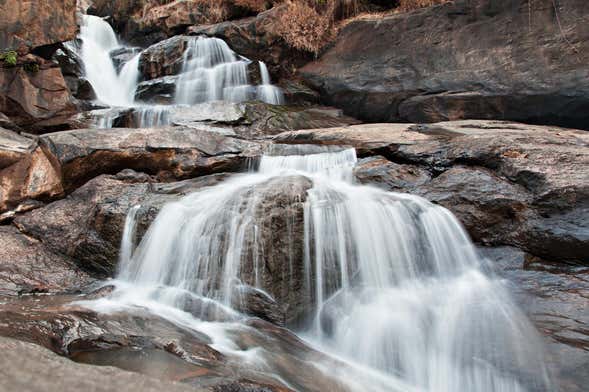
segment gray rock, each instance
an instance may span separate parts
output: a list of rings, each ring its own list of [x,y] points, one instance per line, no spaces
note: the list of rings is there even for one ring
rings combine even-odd
[[[586,66],[589,49],[589,10],[584,0],[539,1],[509,0],[458,0],[438,6],[389,16],[354,20],[342,29],[335,43],[318,60],[303,67],[300,73],[312,86],[320,90],[325,103],[345,109],[346,114],[371,122],[388,121],[432,122],[470,118],[499,119],[587,128],[589,123],[589,71]]]

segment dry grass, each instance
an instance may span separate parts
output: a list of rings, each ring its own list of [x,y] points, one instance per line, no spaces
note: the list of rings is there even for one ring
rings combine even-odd
[[[355,18],[369,16],[373,18],[387,15],[393,12],[404,12],[447,2],[450,0],[391,0],[390,5],[391,9],[383,11],[383,7],[377,7],[378,13],[370,12],[375,10],[368,0],[194,0],[195,4],[200,8],[208,23],[216,23],[224,21],[230,17],[229,10],[236,6],[254,13],[265,11],[273,6],[282,4],[283,9],[277,15],[277,33],[291,47],[317,55],[322,49],[334,39],[339,28]],[[143,12],[147,11],[151,8],[172,3],[178,0],[146,0]]]
[[[398,9],[400,11],[409,11],[421,8],[423,8],[448,2],[451,0],[399,0],[399,4]]]
[[[317,55],[323,47],[333,40],[336,35],[338,22],[344,19],[354,16],[360,12],[361,8],[360,0],[287,0],[283,10],[278,17],[278,28],[277,33],[293,48],[313,53]]]

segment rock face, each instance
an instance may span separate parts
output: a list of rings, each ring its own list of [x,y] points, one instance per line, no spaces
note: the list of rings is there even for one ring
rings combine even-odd
[[[547,361],[555,371],[555,376],[562,390],[580,392],[585,389],[589,359],[586,354],[586,348],[589,344],[589,311],[586,305],[589,294],[589,287],[586,282],[589,275],[588,267],[541,262],[515,248],[507,247],[499,248],[481,248],[481,254],[492,262],[499,274],[509,282],[511,291],[515,294],[517,301],[542,333],[547,336],[548,344]]]
[[[41,132],[51,129],[67,129],[67,120],[76,112],[69,89],[59,67],[47,64],[42,64],[37,72],[28,72],[20,66],[0,69],[0,111],[9,117],[16,125],[27,128],[29,132]],[[42,59],[36,58],[39,62],[43,63]]]
[[[578,128],[588,128],[589,98],[589,71],[586,66],[589,49],[589,11],[584,0],[538,1],[531,3],[521,0],[459,0],[438,6],[383,18],[354,20],[343,28],[334,46],[321,56],[319,60],[305,66],[301,71],[303,77],[321,91],[326,103],[344,109],[347,114],[370,122],[389,121],[432,122],[470,118],[511,120],[559,125]]]
[[[57,254],[47,250],[40,241],[24,235],[11,226],[0,226],[0,295],[17,295],[31,293],[49,293],[74,291],[90,283],[93,279],[73,263],[73,261],[65,256]]]
[[[29,200],[44,200],[53,198],[63,193],[60,174],[54,167],[42,150],[34,140],[0,128],[0,213],[6,210],[16,208],[20,204]]]
[[[172,392],[199,392],[192,387],[177,383],[167,382],[111,367],[86,365],[76,363],[66,358],[61,357],[50,351],[37,345],[3,337],[0,337],[0,349],[3,353],[0,366],[0,389],[7,391],[34,391],[61,392],[74,392],[82,390],[90,390],[98,392],[107,392],[115,390],[124,391],[137,388],[147,392],[156,392],[164,390]]]
[[[589,249],[589,229],[586,222],[589,202],[589,175],[586,168],[589,164],[588,134],[582,131],[501,122],[472,120],[418,126],[409,124],[376,124],[317,130],[306,130],[282,133],[273,139],[281,143],[304,143],[347,145],[355,146],[360,156],[378,155],[386,158],[362,161],[356,172],[359,182],[376,184],[389,190],[408,192],[421,195],[448,208],[456,214],[477,241],[488,244],[506,244],[515,245],[535,255],[551,260],[586,262]]]
[[[71,40],[75,38],[78,28],[76,17],[76,0],[38,0],[34,1],[4,0],[0,3],[0,47],[4,50],[10,48],[18,51],[22,54],[28,53],[31,49],[52,44]]]

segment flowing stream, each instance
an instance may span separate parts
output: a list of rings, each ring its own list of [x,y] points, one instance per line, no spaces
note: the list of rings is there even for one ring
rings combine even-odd
[[[141,53],[137,54],[124,64],[119,73],[111,57],[113,51],[124,49],[133,50],[121,43],[110,25],[101,18],[84,14],[79,37],[82,42],[79,52],[84,68],[85,76],[93,87],[98,103],[116,109],[96,111],[97,127],[110,128],[123,109],[131,109],[136,127],[155,127],[170,124],[169,114],[174,105],[153,105],[136,101],[135,94],[141,78],[139,67]],[[252,63],[249,59],[236,55],[222,39],[202,37],[190,37],[184,54],[182,70],[176,84],[175,105],[189,105],[215,101],[239,102],[256,99],[274,105],[285,104],[281,89],[271,84],[270,77],[266,66],[263,62],[259,63],[262,80],[261,86],[249,85],[248,65]]]
[[[135,219],[141,206],[131,209],[126,223],[117,289],[110,298],[85,304],[103,312],[141,307],[183,326],[210,335],[215,349],[255,365],[286,386],[305,391],[295,378],[273,365],[272,355],[264,350],[244,351],[229,331],[248,317],[241,308],[252,288],[272,301],[288,303],[287,325],[308,343],[348,369],[343,370],[332,362],[313,362],[313,366],[338,379],[349,391],[506,392],[554,392],[544,363],[542,341],[532,325],[513,302],[502,281],[478,254],[457,219],[447,210],[416,196],[388,192],[354,183],[355,149],[341,150],[276,146],[262,157],[255,171],[233,176],[221,184],[200,190],[164,207],[135,249]],[[202,301],[201,313],[186,310],[186,297]]]

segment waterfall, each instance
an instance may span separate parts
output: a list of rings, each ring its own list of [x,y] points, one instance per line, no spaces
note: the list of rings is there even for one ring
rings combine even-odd
[[[553,390],[544,364],[541,340],[531,324],[513,302],[505,286],[481,259],[457,219],[447,210],[416,196],[387,192],[377,188],[355,185],[352,177],[357,155],[353,149],[316,151],[300,149],[290,149],[291,155],[277,155],[280,149],[262,157],[256,171],[235,176],[221,184],[201,190],[164,206],[131,257],[123,257],[118,279],[124,283],[113,298],[114,303],[146,307],[165,317],[179,318],[170,308],[182,312],[187,294],[205,300],[219,311],[212,321],[237,320],[234,304],[240,302],[241,286],[251,286],[269,296],[287,292],[304,304],[306,322],[298,325],[298,333],[321,350],[356,366],[369,376],[359,387],[352,382],[358,375],[343,376],[351,390],[454,392],[548,392]],[[291,227],[279,238],[267,238],[262,223],[269,213],[265,206],[279,194],[283,208],[303,202],[303,236],[290,236]],[[290,256],[280,267],[291,273],[291,279],[283,279],[280,290],[266,285],[280,272],[269,272],[267,249],[284,246]],[[225,336],[215,342],[217,348],[233,353],[237,345],[220,344],[231,338]],[[218,338],[219,323],[206,327],[203,319],[193,328],[204,328]],[[292,293],[294,271],[302,271],[300,292]],[[296,222],[296,213],[294,207],[285,210],[285,221]],[[291,193],[303,186],[306,201]],[[267,364],[270,360],[259,353],[260,363]],[[300,261],[292,256],[298,248],[302,256]],[[136,211],[132,209],[128,219],[134,220]]]
[[[267,67],[265,63],[260,61],[259,64],[260,71],[262,82],[262,84],[257,87],[257,97],[260,101],[272,104],[279,105],[283,104],[284,100],[282,89],[271,84],[271,80],[269,72]]]
[[[134,101],[134,95],[139,76],[138,66],[139,56],[134,58],[125,65],[119,75],[110,56],[111,51],[122,47],[117,38],[111,26],[101,18],[84,14],[79,36],[82,42],[80,55],[84,65],[85,75],[93,88],[99,101],[110,106],[131,106]]]
[[[182,72],[177,83],[176,96],[176,102],[180,104],[193,104],[221,100],[236,102],[247,100],[251,95],[251,87],[248,82],[247,60],[240,58],[232,51],[224,41],[216,38],[198,37],[191,37],[184,55]]]
[[[270,104],[284,104],[284,99],[281,89],[271,84],[269,73],[264,63],[259,62],[262,84],[257,86],[249,85],[248,70],[251,61],[234,53],[223,40],[217,38],[197,37],[190,37],[183,58],[182,71],[176,83],[176,105],[191,105],[215,101],[240,102],[257,99]],[[68,45],[79,54],[84,66],[85,75],[95,91],[98,102],[111,107],[132,108],[134,125],[138,127],[155,127],[169,125],[172,106],[152,105],[135,102],[135,94],[140,78],[139,64],[141,52],[123,65],[122,69],[118,73],[110,55],[114,50],[125,48],[119,41],[111,26],[101,18],[84,14],[79,37],[82,42],[80,49],[74,44]],[[97,118],[96,124],[100,127],[109,128],[113,125],[112,112],[97,112],[93,115]],[[108,113],[108,118],[101,118],[102,113]]]
[[[182,72],[177,82],[176,95],[176,103],[188,105],[214,101],[240,102],[257,98],[271,104],[283,104],[282,91],[277,87],[271,85],[268,71],[264,63],[260,63],[260,69],[262,76],[263,84],[257,87],[250,85],[248,75],[248,66],[251,62],[247,59],[234,53],[223,40],[217,38],[201,37],[191,37],[184,54]]]

